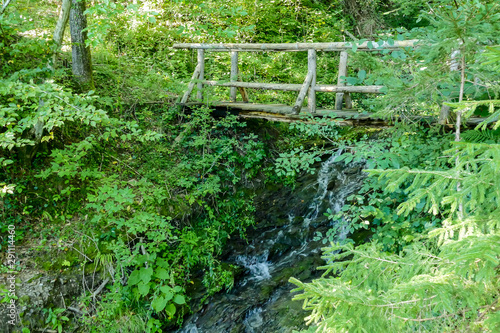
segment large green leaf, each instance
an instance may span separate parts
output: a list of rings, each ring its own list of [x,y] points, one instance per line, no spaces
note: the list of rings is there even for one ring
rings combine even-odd
[[[151,305],[155,311],[159,313],[160,312],[164,309],[168,302],[164,297],[160,296],[158,297],[157,297],[152,301]]]

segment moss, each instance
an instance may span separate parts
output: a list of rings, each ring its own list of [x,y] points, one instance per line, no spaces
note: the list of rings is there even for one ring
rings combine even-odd
[[[34,258],[35,263],[45,271],[48,272],[52,272],[56,271],[67,270],[69,267],[76,266],[83,262],[83,259],[80,253],[73,249],[73,250],[64,251],[58,250],[50,250],[46,252],[40,254]]]
[[[28,295],[23,295],[25,296],[20,297],[18,301],[20,305],[25,305],[29,304],[30,298]]]
[[[279,284],[283,284],[288,282],[289,278],[293,276],[297,272],[297,268],[295,267],[291,267],[283,269],[279,274],[278,274],[273,277],[273,281]]]
[[[275,290],[276,286],[276,284],[275,283],[271,283],[263,286],[260,290],[259,295],[259,299],[263,301],[268,299],[273,291]]]

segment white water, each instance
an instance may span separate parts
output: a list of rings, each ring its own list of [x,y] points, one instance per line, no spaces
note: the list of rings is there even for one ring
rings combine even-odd
[[[265,250],[262,254],[256,256],[252,256],[240,255],[236,257],[236,263],[246,268],[249,272],[250,278],[244,280],[241,286],[244,286],[248,281],[253,280],[261,281],[262,280],[268,279],[271,277],[270,270],[270,264],[268,261],[269,251]]]
[[[243,322],[245,327],[245,333],[258,333],[262,332],[258,329],[263,323],[263,319],[261,314],[264,310],[260,307],[258,307],[251,310],[247,313],[246,317]]]
[[[231,332],[252,333],[278,333],[291,332],[291,328],[299,330],[304,321],[299,320],[294,326],[288,327],[289,323],[282,325],[277,314],[289,311],[291,285],[287,284],[288,277],[283,278],[286,269],[307,265],[312,270],[318,265],[318,261],[314,262],[310,258],[319,258],[321,245],[311,241],[316,231],[324,232],[333,225],[341,223],[335,239],[342,240],[348,236],[349,228],[343,225],[343,221],[328,221],[323,214],[329,209],[334,214],[340,212],[348,196],[356,190],[362,181],[362,175],[354,169],[344,172],[336,161],[341,152],[339,151],[321,164],[315,179],[307,178],[302,182],[311,184],[289,194],[279,207],[263,207],[265,214],[281,219],[282,223],[257,225],[255,231],[249,234],[248,243],[243,247],[230,247],[234,251],[227,261],[245,267],[245,274],[235,281],[235,287],[229,293],[220,293],[211,297],[202,310],[188,319],[182,333],[227,333]],[[271,289],[271,293],[264,297],[262,291]],[[308,270],[300,268],[292,276]],[[295,317],[300,318],[295,311]]]

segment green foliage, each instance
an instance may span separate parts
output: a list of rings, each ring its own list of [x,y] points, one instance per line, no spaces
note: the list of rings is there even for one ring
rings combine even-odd
[[[52,329],[57,329],[57,333],[62,333],[63,331],[63,327],[64,323],[69,321],[69,317],[62,315],[66,310],[61,308],[57,308],[55,309],[48,309],[47,314],[46,324],[50,324],[52,325]]]
[[[9,76],[13,73],[20,71],[25,75],[30,76],[34,74],[31,70],[31,74],[29,69],[36,68],[37,74],[47,75],[48,70],[43,68],[48,61],[51,50],[51,43],[37,30],[39,23],[29,17],[26,8],[13,2],[7,11],[0,16],[0,78],[2,79]]]
[[[374,233],[372,237],[380,243],[386,250],[399,251],[405,246],[413,242],[428,231],[438,225],[442,219],[441,214],[429,219],[423,209],[425,202],[419,202],[408,218],[394,213],[395,208],[400,204],[408,199],[408,194],[401,190],[386,191],[388,184],[386,180],[368,177],[358,192],[348,197],[349,203],[345,205],[339,213],[335,215],[329,213],[329,218],[335,221],[344,221],[329,232],[330,236],[322,241],[332,240],[336,233],[336,229],[347,225],[351,232],[366,229]],[[440,157],[442,148],[447,145],[449,137],[438,135],[436,131],[419,127],[415,128],[405,126],[401,126],[385,132],[376,138],[363,137],[359,141],[345,144],[351,149],[340,156],[337,161],[360,164],[372,169],[383,170],[405,167],[427,169],[446,168],[446,160]],[[400,183],[408,186],[411,182],[406,178]]]
[[[462,140],[467,142],[476,143],[499,143],[500,139],[500,131],[496,130],[470,130],[463,133],[461,135]]]
[[[497,192],[497,149],[492,140],[496,132],[469,132],[470,144],[462,143],[449,148],[445,138],[424,129],[400,128],[378,139],[366,137],[356,144],[344,138],[333,122],[272,127],[287,135],[265,142],[233,116],[216,120],[205,106],[186,114],[169,105],[181,95],[194,67],[195,53],[169,49],[174,42],[304,42],[341,41],[343,29],[350,30],[358,18],[345,15],[342,6],[348,2],[295,0],[265,1],[153,1],[133,3],[122,1],[93,1],[87,11],[89,44],[92,48],[96,91],[80,96],[71,91],[69,56],[64,50],[57,70],[46,67],[52,52],[51,33],[58,14],[53,2],[17,1],[0,17],[0,179],[1,233],[10,224],[16,225],[16,241],[25,239],[48,253],[65,249],[67,243],[82,251],[78,258],[63,257],[55,267],[69,269],[80,264],[112,282],[99,295],[87,294],[82,297],[82,330],[92,332],[159,332],[180,323],[190,308],[189,285],[204,285],[206,296],[234,286],[233,268],[222,264],[219,257],[226,241],[235,233],[245,238],[245,229],[253,223],[254,205],[249,189],[264,172],[268,182],[281,181],[291,185],[298,174],[308,170],[326,154],[341,148],[347,151],[341,158],[347,163],[364,163],[384,176],[370,178],[344,209],[344,222],[351,223],[352,231],[369,228],[377,242],[355,248],[348,243],[327,253],[327,260],[345,259],[342,263],[329,262],[326,268],[341,274],[327,283],[315,281],[313,321],[331,330],[328,313],[335,317],[334,326],[365,330],[419,328],[433,330],[470,323],[494,330],[498,325],[498,314],[484,305],[494,303],[498,245]],[[424,44],[416,51],[375,52],[376,57],[354,53],[351,73],[345,78],[348,84],[384,84],[391,88],[385,98],[376,98],[373,105],[395,106],[405,115],[427,110],[431,103],[457,99],[459,73],[451,72],[446,61],[457,47],[466,58],[466,98],[482,98],[497,91],[494,75],[497,44],[498,6],[492,1],[435,2],[418,23],[406,18],[424,6],[424,1],[396,2],[401,8],[384,16],[394,26],[423,26],[409,33],[400,28],[386,42],[418,36]],[[240,73],[244,81],[302,83],[307,68],[305,53],[240,54]],[[227,81],[228,55],[214,53],[207,57],[205,77]],[[336,55],[325,54],[318,58],[318,83],[336,81]],[[452,105],[469,116],[487,109],[490,121],[497,120],[496,102]],[[62,309],[48,309],[46,325],[61,333],[70,324]],[[296,93],[249,92],[252,100],[291,103]],[[376,11],[377,20],[393,5],[378,1],[364,1],[365,9]],[[331,304],[338,310],[320,308],[324,289],[336,286]],[[206,101],[227,98],[227,88],[206,88]],[[318,102],[325,106],[334,105],[333,94],[318,94]],[[365,325],[351,315],[358,310],[371,316]],[[429,231],[440,240],[439,247],[425,237]],[[434,181],[442,185],[434,191],[425,191]],[[446,158],[437,158],[443,146],[448,150]],[[427,210],[438,210],[437,216],[428,216]],[[452,192],[459,179],[460,192]],[[394,214],[398,206],[405,214]],[[457,220],[461,207],[464,217]]]
[[[317,332],[335,332],[347,330],[354,332],[373,331],[404,332],[419,329],[426,331],[444,331],[451,326],[460,330],[475,331],[479,329],[491,330],[494,326],[487,326],[482,323],[483,316],[488,316],[488,310],[480,310],[484,304],[492,304],[498,296],[498,286],[496,282],[498,259],[498,234],[469,237],[442,247],[439,255],[421,243],[408,247],[402,255],[383,253],[379,244],[371,243],[354,248],[351,244],[340,246],[332,246],[326,250],[324,258],[329,263],[324,268],[329,272],[338,272],[338,277],[326,277],[305,285],[294,278],[290,280],[299,287],[293,291],[304,291],[293,299],[303,299],[305,310],[312,310],[311,315],[306,318],[308,322],[317,324]]]
[[[138,320],[146,324],[148,331],[158,331],[167,322],[180,322],[188,309],[185,289],[194,272],[204,272],[202,279],[208,295],[232,287],[234,278],[230,269],[223,268],[217,258],[226,240],[235,232],[244,235],[245,228],[253,222],[252,198],[247,196],[239,187],[257,175],[266,153],[256,135],[243,133],[245,124],[232,117],[215,120],[207,108],[200,108],[179,124],[169,123],[171,111],[166,111],[166,116],[158,118],[169,132],[168,136],[137,128],[135,123],[114,120],[99,126],[99,131],[80,141],[51,151],[51,164],[38,175],[46,181],[64,180],[64,186],[50,197],[55,202],[70,200],[76,205],[66,206],[64,216],[85,214],[86,225],[82,227],[80,232],[95,240],[97,254],[94,260],[95,267],[103,267],[115,281],[123,281],[113,285],[111,293],[104,297],[98,307],[102,309],[98,319],[84,318],[99,331],[105,330],[121,317],[121,312],[147,307]],[[118,144],[128,149],[111,154],[107,152]],[[170,158],[165,160],[164,154],[168,154]]]
[[[304,291],[294,299],[303,299],[305,308],[312,311],[307,319],[309,323],[317,323],[318,331],[333,332],[345,330],[354,331],[388,331],[393,332],[412,331],[417,328],[427,331],[440,331],[452,328],[469,331],[494,331],[497,324],[494,306],[499,294],[498,278],[500,214],[498,201],[500,185],[498,181],[499,159],[499,148],[497,144],[469,143],[459,142],[443,153],[449,156],[449,169],[420,170],[406,167],[392,170],[368,170],[372,174],[380,174],[379,180],[386,180],[384,193],[398,193],[403,188],[407,198],[399,204],[395,212],[396,216],[411,223],[415,212],[438,214],[446,217],[441,226],[430,231],[429,236],[404,247],[400,255],[381,251],[384,247],[381,242],[374,241],[355,247],[351,244],[335,245],[325,249],[326,270],[324,277],[307,284],[291,279],[299,288],[294,291]]]
[[[464,67],[464,96],[468,99],[490,99],[498,94],[499,88],[496,78],[497,73],[485,59],[493,54],[481,52],[486,48],[499,43],[497,32],[500,24],[500,9],[495,1],[479,1],[475,0],[453,1],[444,0],[432,3],[430,9],[424,7],[419,18],[429,24],[409,31],[397,29],[390,38],[386,38],[388,43],[397,39],[419,39],[418,48],[407,48],[395,51],[384,50],[370,53],[355,54],[352,65],[368,72],[364,84],[381,84],[387,87],[386,93],[383,98],[367,99],[365,105],[370,110],[377,110],[381,115],[390,116],[397,115],[407,120],[412,115],[425,113],[431,115],[437,114],[443,102],[458,101],[461,89],[461,68]],[[359,78],[349,77],[350,83],[357,83]]]
[[[451,329],[470,331],[494,331],[498,324],[495,307],[500,291],[498,276],[500,228],[499,211],[500,184],[498,175],[500,156],[499,144],[456,142],[441,153],[441,141],[431,134],[437,144],[429,146],[427,137],[420,147],[413,142],[408,147],[418,147],[416,156],[409,159],[382,153],[378,157],[389,155],[396,168],[392,169],[387,163],[371,163],[369,174],[381,176],[370,182],[369,190],[379,194],[368,194],[368,205],[364,204],[366,190],[352,197],[354,203],[343,208],[355,222],[372,216],[389,226],[371,230],[375,233],[372,241],[355,247],[352,243],[325,248],[326,271],[322,278],[306,284],[291,278],[298,287],[295,291],[303,291],[294,298],[304,300],[304,308],[311,311],[306,322],[316,324],[318,332],[359,331],[373,331],[408,332],[418,329],[428,331],[444,331]],[[393,248],[386,238],[392,234],[401,243],[396,252],[383,252]],[[436,167],[433,161],[439,153],[447,157]],[[396,236],[403,226],[409,233]],[[442,223],[436,224],[433,216],[443,219]],[[418,228],[419,223],[426,226],[424,230]],[[345,160],[354,159],[351,155],[346,155]],[[364,153],[362,148],[354,156]],[[392,139],[402,140],[393,134]],[[354,208],[359,201],[361,208]],[[415,154],[406,148],[405,152]]]

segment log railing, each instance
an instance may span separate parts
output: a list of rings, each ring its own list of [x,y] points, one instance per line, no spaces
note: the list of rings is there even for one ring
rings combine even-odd
[[[362,86],[346,86],[343,79],[347,74],[348,50],[355,46],[358,51],[378,51],[384,49],[391,50],[414,46],[416,40],[396,41],[392,43],[384,42],[379,43],[370,41],[361,43],[351,42],[315,43],[237,44],[214,44],[184,43],[174,44],[173,47],[177,49],[198,49],[197,64],[187,90],[180,101],[182,105],[187,102],[196,84],[197,88],[197,99],[201,100],[203,96],[203,85],[230,87],[230,102],[236,102],[237,92],[239,88],[245,102],[248,102],[244,89],[247,88],[289,91],[295,91],[299,92],[297,99],[291,110],[292,114],[299,114],[307,94],[308,104],[308,111],[312,114],[316,113],[316,92],[336,92],[335,109],[341,110],[344,99],[347,108],[352,108],[350,93],[379,93],[383,87],[378,85]],[[308,51],[308,71],[303,84],[255,83],[238,81],[238,52],[270,51],[287,52]],[[205,60],[205,51],[214,52],[231,52],[231,61],[230,82],[223,82],[205,80],[204,74]],[[316,84],[316,65],[317,51],[335,51],[340,52],[340,59],[338,73],[338,81],[336,85],[330,84]]]

